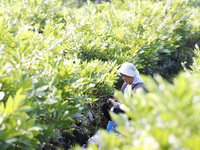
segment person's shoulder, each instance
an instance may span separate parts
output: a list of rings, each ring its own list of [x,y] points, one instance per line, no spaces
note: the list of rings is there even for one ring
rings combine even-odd
[[[148,91],[145,84],[146,83],[140,82],[138,83],[133,86],[133,90],[135,90],[139,88],[143,88],[143,89],[147,94]]]

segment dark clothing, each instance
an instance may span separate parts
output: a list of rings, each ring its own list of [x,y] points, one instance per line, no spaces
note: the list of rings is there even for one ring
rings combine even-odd
[[[133,86],[132,85],[132,89],[135,93],[136,89],[137,89],[141,87],[142,89],[143,87],[143,90],[147,93],[148,92],[146,88],[146,86],[143,82],[139,82],[141,83],[138,83]],[[124,94],[124,91],[128,85],[125,81],[122,86],[120,91]]]
[[[108,104],[106,103],[104,103],[104,104],[101,109],[102,109],[104,115],[107,120],[111,120],[111,117],[109,113],[110,108]]]
[[[104,114],[104,116],[107,118],[105,119],[111,120],[111,118],[109,112],[110,108],[108,104],[106,103],[105,103],[102,108],[102,110]],[[133,86],[132,85],[132,89],[134,92],[139,88],[143,88],[143,89],[145,92],[146,94],[148,92],[146,87],[144,83],[143,82],[139,82],[141,83],[138,83]],[[124,111],[119,108],[119,106],[116,108],[114,108],[114,111],[116,114],[120,113],[124,113]],[[124,94],[124,91],[128,85],[125,81],[122,86],[120,91]]]

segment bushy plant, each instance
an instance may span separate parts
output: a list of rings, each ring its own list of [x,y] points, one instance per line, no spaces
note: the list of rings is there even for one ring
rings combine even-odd
[[[141,90],[134,94],[131,89],[131,87],[125,95],[118,91],[113,95],[123,103],[119,106],[126,112],[123,114],[112,114],[112,119],[119,124],[117,129],[122,136],[120,137],[113,133],[107,133],[102,129],[102,134],[99,139],[100,147],[103,149],[150,149],[154,150],[163,149],[172,149],[176,150],[185,149],[198,149],[200,146],[198,142],[199,138],[199,126],[200,120],[198,119],[200,100],[199,76],[200,78],[199,69],[199,59],[200,61],[199,49],[197,48],[193,65],[191,66],[192,70],[186,70],[174,78],[172,83],[170,83],[164,79],[159,75],[155,75],[154,78],[146,76],[143,76],[144,79],[148,88],[148,93],[146,94]],[[98,149],[97,145],[89,144],[88,149]],[[84,149],[77,146],[75,149]]]
[[[57,7],[62,7],[58,4],[53,8],[49,7],[55,4],[55,1],[47,1],[44,3],[35,3],[35,1],[20,1],[17,5],[16,1],[10,1],[9,3],[4,0],[1,4],[1,17],[0,21],[1,25],[0,42],[1,46],[0,53],[0,62],[1,66],[0,75],[1,75],[0,82],[2,85],[1,89],[5,94],[1,101],[1,106],[12,106],[10,98],[15,96],[19,89],[21,89],[21,94],[26,95],[26,101],[22,103],[19,108],[29,106],[30,110],[26,112],[28,116],[22,120],[24,125],[26,121],[32,121],[30,125],[26,128],[22,126],[24,132],[28,132],[29,128],[38,127],[32,129],[40,131],[32,131],[35,133],[26,139],[22,137],[26,143],[21,142],[20,136],[21,132],[15,135],[17,124],[17,120],[11,119],[16,115],[14,114],[2,118],[1,125],[5,122],[12,123],[6,120],[12,120],[13,124],[8,129],[1,126],[3,137],[6,139],[1,144],[3,150],[9,147],[21,147],[25,148],[28,144],[31,147],[37,147],[46,142],[50,136],[56,136],[54,128],[70,130],[70,125],[74,123],[76,119],[82,117],[82,111],[85,107],[87,103],[95,101],[99,95],[112,94],[114,89],[113,85],[116,78],[115,72],[117,68],[116,64],[113,62],[104,62],[96,60],[92,62],[83,61],[77,58],[75,54],[74,55],[66,54],[66,47],[67,43],[62,42],[67,38],[63,35],[68,31],[62,33],[63,24],[53,24],[56,22],[61,22],[55,16],[54,20],[51,14],[52,9],[57,10]],[[8,142],[10,143],[6,145],[7,135],[6,135],[9,131],[9,138],[15,139]],[[35,16],[34,19],[28,18],[38,12],[38,20]],[[43,13],[47,15],[44,22],[41,16],[39,16]],[[20,118],[24,117],[24,114],[20,112],[19,117]],[[2,109],[1,118],[4,113]],[[22,12],[18,13],[18,8]],[[5,5],[7,9],[3,9]],[[46,11],[46,6],[49,6]],[[39,22],[42,24],[35,24]],[[17,11],[11,11],[16,9]]]
[[[1,40],[5,42],[9,39],[9,45],[17,44],[14,40],[12,36],[22,32],[32,31],[42,33],[45,37],[44,42],[46,46],[51,44],[50,48],[56,56],[58,52],[67,57],[71,58],[75,56],[85,61],[98,59],[104,61],[116,61],[118,65],[125,61],[129,61],[137,64],[140,71],[145,74],[150,74],[157,73],[171,77],[172,75],[168,74],[169,69],[175,71],[171,73],[175,75],[182,69],[180,61],[191,64],[190,60],[193,55],[189,54],[193,52],[183,47],[188,46],[192,46],[198,40],[199,30],[198,8],[192,7],[195,2],[190,2],[186,0],[176,1],[167,0],[159,1],[113,1],[110,3],[104,3],[100,5],[96,5],[88,1],[88,5],[79,9],[69,8],[67,4],[63,5],[61,1],[49,0],[44,3],[41,1],[21,1],[17,2],[13,1],[8,2],[4,0],[1,4],[2,9],[0,13],[3,14],[1,18],[1,29],[2,27]],[[25,50],[30,46],[26,43]],[[37,47],[37,44],[32,45]]]
[[[146,73],[151,74],[155,72],[157,66],[166,57],[165,62],[170,62],[169,58],[177,53],[188,39],[195,41],[198,37],[199,32],[198,15],[198,9],[193,7],[191,9],[188,1],[183,0],[173,2],[170,0],[160,2],[144,1],[114,1],[97,5],[93,4],[88,1],[88,5],[78,9],[68,7],[68,4],[64,4],[59,0],[41,0],[37,1],[33,0],[3,0],[0,4],[0,68],[1,98],[0,102],[1,108],[0,133],[2,136],[1,143],[2,149],[11,148],[36,148],[41,144],[45,143],[49,137],[55,135],[54,129],[69,129],[76,119],[82,117],[82,111],[88,102],[92,102],[102,95],[112,95],[114,90],[113,86],[116,81],[117,77],[115,73],[119,64],[125,61],[134,62],[142,73]],[[194,15],[189,15],[192,10]],[[22,134],[22,129],[27,135]],[[184,61],[186,57],[181,57]],[[10,115],[6,114],[8,111]],[[26,127],[25,122],[28,123]]]
[[[109,134],[102,130],[102,134],[99,138],[100,146],[103,149],[150,149],[154,150],[161,149],[196,149],[200,147],[199,142],[198,144],[199,136],[198,130],[200,121],[198,118],[200,101],[199,100],[199,75],[194,78],[194,76],[190,74],[186,73],[180,73],[174,80],[173,84],[169,83],[160,76],[156,75],[153,79],[149,77],[145,78],[145,80],[148,86],[149,93],[147,94],[141,91],[133,95],[131,90],[125,95],[119,92],[115,92],[115,97],[119,99],[121,103],[121,107],[125,112],[125,114],[118,114],[120,115],[112,114],[113,120],[119,124],[117,129],[122,136],[123,137],[119,137],[113,133]],[[90,144],[89,145],[88,149],[98,149],[98,146]],[[75,149],[84,149],[78,147]]]
[[[0,142],[0,147],[2,150],[5,149],[19,149],[23,148],[24,149],[37,148],[40,146],[41,142],[47,140],[49,136],[53,136],[57,135],[53,132],[53,125],[48,127],[37,123],[37,114],[33,113],[34,108],[28,105],[27,104],[27,99],[26,95],[22,94],[22,89],[19,89],[16,94],[14,98],[11,96],[9,96],[7,102],[5,103],[1,100],[5,98],[4,97],[5,93],[1,91],[0,112],[1,119],[0,120],[0,135],[1,133]],[[46,139],[40,140],[39,141],[38,136],[42,137],[46,137]],[[42,135],[45,134],[45,136]]]
[[[198,33],[197,26],[193,26],[192,20],[197,17],[193,18],[193,14],[199,14],[197,13],[192,13],[193,7],[191,10],[189,1],[172,1],[169,0],[155,3],[148,1],[127,1],[123,2],[119,1],[112,1],[112,3],[105,3],[101,5],[95,5],[91,4],[78,10],[74,15],[67,17],[68,23],[73,21],[74,25],[74,34],[75,32],[74,40],[79,44],[71,45],[71,50],[76,51],[79,58],[86,60],[98,59],[111,61],[116,59],[118,64],[127,61],[135,62],[142,73],[148,74],[152,74],[156,72],[165,75],[170,70],[174,70],[176,75],[182,68],[181,65],[181,61],[186,61],[189,65],[192,55],[187,55],[193,52],[186,49],[184,49],[195,35],[193,31]]]
[[[34,112],[35,116],[34,116],[36,123],[41,124],[45,128],[49,129],[53,134],[52,125],[59,129],[69,129],[71,124],[78,118],[82,117],[81,111],[83,110],[87,103],[91,102],[96,100],[96,96],[103,94],[111,94],[113,90],[112,86],[116,76],[114,73],[116,70],[114,64],[108,63],[104,64],[98,61],[91,63],[86,66],[87,63],[81,63],[77,60],[75,64],[73,61],[63,59],[50,61],[54,59],[47,59],[52,56],[49,56],[45,61],[41,60],[41,62],[37,59],[30,65],[25,62],[19,61],[21,66],[7,65],[11,62],[6,62],[2,68],[1,75],[2,90],[5,94],[4,98],[1,100],[2,105],[9,105],[10,101],[6,100],[11,96],[15,96],[18,88],[22,88],[22,92],[27,95],[26,105],[30,106],[32,108],[28,114],[32,114]],[[42,135],[38,136],[38,140],[43,141],[51,135],[48,134],[44,134],[44,139],[41,139]],[[2,55],[2,59],[6,59],[6,57]],[[10,55],[6,55],[8,56],[13,57]]]

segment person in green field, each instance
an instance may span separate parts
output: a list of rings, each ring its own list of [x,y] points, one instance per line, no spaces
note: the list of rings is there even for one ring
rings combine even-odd
[[[116,73],[123,78],[124,82],[122,86],[120,91],[124,94],[127,92],[129,86],[127,85],[131,85],[132,86],[132,90],[136,93],[137,89],[142,88],[146,93],[147,91],[147,89],[145,84],[142,78],[139,73],[139,72],[133,64],[126,62],[124,63],[123,63],[117,71]],[[102,110],[103,112],[105,117],[109,120],[106,130],[108,132],[114,132],[119,136],[121,136],[116,129],[117,125],[116,123],[112,121],[109,112],[112,108],[113,110],[116,114],[120,113],[124,113],[123,112],[120,108],[120,104],[118,100],[114,98],[111,98],[103,105]],[[88,140],[88,143],[91,143],[99,146],[99,148],[101,147],[99,139],[101,135],[100,129],[99,131]],[[87,144],[86,144],[82,147],[87,147]]]
[[[131,63],[125,62],[127,63],[123,63],[119,69],[118,69],[116,73],[123,78],[124,82],[124,83],[121,88],[121,92],[123,93],[127,93],[126,92],[128,88],[128,85],[132,85],[132,90],[135,92],[138,88],[142,88],[146,93],[147,91],[147,89],[145,84],[142,78],[139,73],[139,72],[133,64]]]
[[[146,93],[148,92],[145,84],[142,78],[139,73],[139,72],[133,64],[128,62],[124,62],[117,71],[117,75],[121,76],[124,81],[123,85],[122,86],[120,91],[124,94],[126,93],[129,86],[127,85],[131,85],[132,87],[133,92],[136,92],[137,89],[142,88]],[[111,109],[113,111],[118,114],[118,113],[123,112],[119,107],[120,104],[117,99],[111,98],[109,99],[108,99],[107,103],[104,104],[102,108],[104,115],[107,118],[105,119],[111,120],[111,118],[109,114],[109,110]]]

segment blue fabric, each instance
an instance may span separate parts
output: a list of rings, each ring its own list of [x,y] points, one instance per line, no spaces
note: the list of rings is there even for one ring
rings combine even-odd
[[[117,133],[119,132],[115,129],[118,127],[118,124],[112,121],[109,121],[107,125],[106,131],[109,132],[113,132]]]

